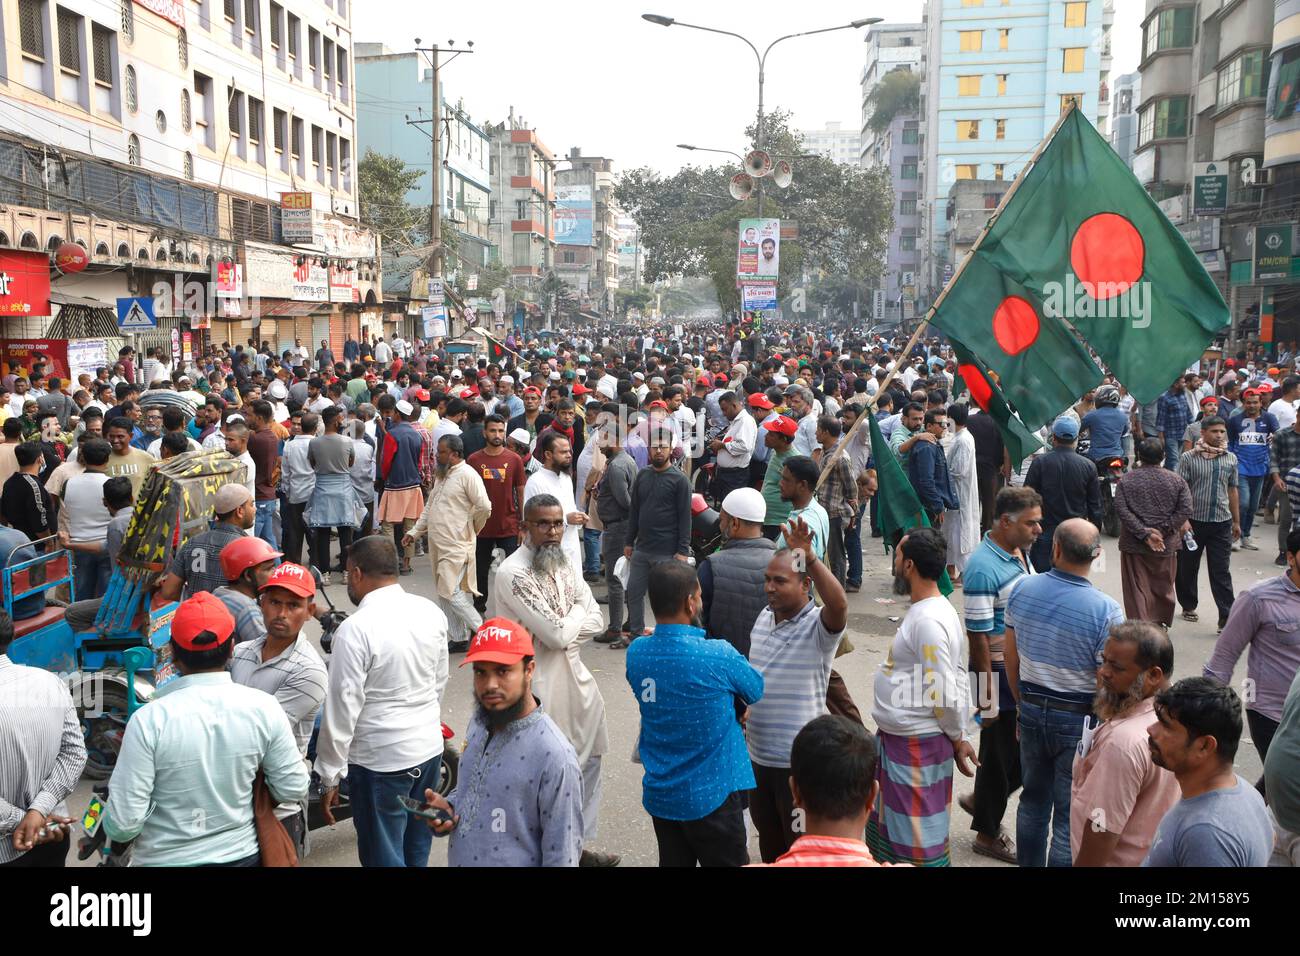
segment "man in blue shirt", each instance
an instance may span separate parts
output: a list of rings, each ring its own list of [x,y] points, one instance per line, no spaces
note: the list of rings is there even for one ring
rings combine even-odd
[[[1157,401],[1157,410],[1155,428],[1165,447],[1165,458],[1164,467],[1171,469],[1175,468],[1181,452],[1183,436],[1192,417],[1192,409],[1188,404],[1183,376],[1179,376],[1170,387]]]
[[[1229,449],[1238,459],[1241,534],[1240,547],[1249,550],[1259,550],[1250,537],[1256,513],[1262,501],[1262,492],[1269,470],[1269,444],[1273,435],[1280,430],[1276,417],[1263,409],[1259,390],[1250,387],[1243,392],[1243,406],[1228,418]]]
[[[625,675],[637,699],[641,715],[639,754],[643,767],[643,806],[652,817],[661,866],[738,866],[748,864],[743,792],[756,787],[748,752],[733,702],[735,695],[750,706],[763,696],[763,677],[726,641],[708,640],[705,631],[692,625],[702,607],[701,591],[693,568],[683,562],[665,561],[651,569],[648,591],[657,626],[652,634],[628,646]]]
[[[1083,417],[1080,424],[1080,433],[1089,432],[1090,440],[1087,456],[1093,461],[1124,456],[1124,439],[1130,432],[1129,417],[1118,408],[1120,397],[1118,388],[1113,385],[1103,385],[1096,390],[1095,396],[1096,408]]]

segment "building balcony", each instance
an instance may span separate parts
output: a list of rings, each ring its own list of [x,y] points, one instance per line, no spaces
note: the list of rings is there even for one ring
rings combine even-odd
[[[545,228],[543,223],[533,219],[517,219],[511,221],[511,229],[512,233],[534,233],[540,235],[545,235]]]
[[[511,176],[510,181],[511,188],[520,189],[529,189],[541,196],[545,196],[545,189],[542,183],[535,178],[530,176]]]

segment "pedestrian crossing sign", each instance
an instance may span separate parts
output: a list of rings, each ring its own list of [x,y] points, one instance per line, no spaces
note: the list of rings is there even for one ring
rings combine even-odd
[[[154,299],[150,297],[126,297],[117,299],[117,323],[120,329],[125,330],[151,329],[157,327],[157,322],[154,310]]]

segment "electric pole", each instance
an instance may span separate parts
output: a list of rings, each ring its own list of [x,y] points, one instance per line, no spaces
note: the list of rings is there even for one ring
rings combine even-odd
[[[473,41],[468,41],[467,49],[455,49],[455,40],[448,41],[448,46],[454,49],[444,49],[435,43],[429,48],[420,47],[420,38],[415,38],[416,50],[426,54],[431,65],[431,79],[432,117],[431,121],[432,197],[430,216],[430,237],[431,253],[428,266],[429,277],[442,279],[445,268],[445,248],[442,242],[441,214],[442,202],[442,122],[440,76],[440,54],[450,53],[447,63],[464,53],[473,53]]]

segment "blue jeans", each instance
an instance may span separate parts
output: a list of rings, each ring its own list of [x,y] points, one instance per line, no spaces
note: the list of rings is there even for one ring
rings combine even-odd
[[[73,573],[76,599],[80,601],[100,598],[106,593],[112,572],[112,565],[106,550],[97,553],[79,552],[75,554]]]
[[[1239,475],[1239,491],[1240,497],[1239,508],[1242,537],[1246,537],[1250,535],[1257,512],[1261,502],[1263,489],[1267,475],[1251,476]]]
[[[1019,704],[1019,723],[1022,790],[1018,806],[1016,837],[1018,864],[1023,867],[1071,867],[1070,825],[1072,765],[1082,733],[1085,714],[1051,708],[1045,709],[1022,699]],[[1051,828],[1050,850],[1048,843],[1049,823]]]
[[[1177,438],[1173,439],[1166,437],[1165,442],[1165,455],[1164,468],[1171,470],[1176,470],[1182,451],[1181,435]]]
[[[852,528],[844,531],[844,541],[847,554],[847,564],[846,583],[860,586],[862,582],[863,572],[861,533],[861,527],[866,507],[865,503],[858,508],[857,518]]]
[[[397,799],[404,795],[423,804],[425,790],[434,786],[439,777],[442,758],[440,754],[419,765],[405,770],[380,773],[349,763],[347,778],[357,839],[358,854],[362,867],[427,867],[433,834],[424,819],[407,812]]]
[[[585,574],[599,574],[600,570],[601,551],[600,546],[601,532],[593,529],[584,528],[582,534],[583,560],[583,570]]]
[[[264,501],[255,501],[256,512],[254,534],[269,544],[272,548],[279,550],[279,542],[276,537],[275,520],[278,513],[279,502],[277,498]]]

